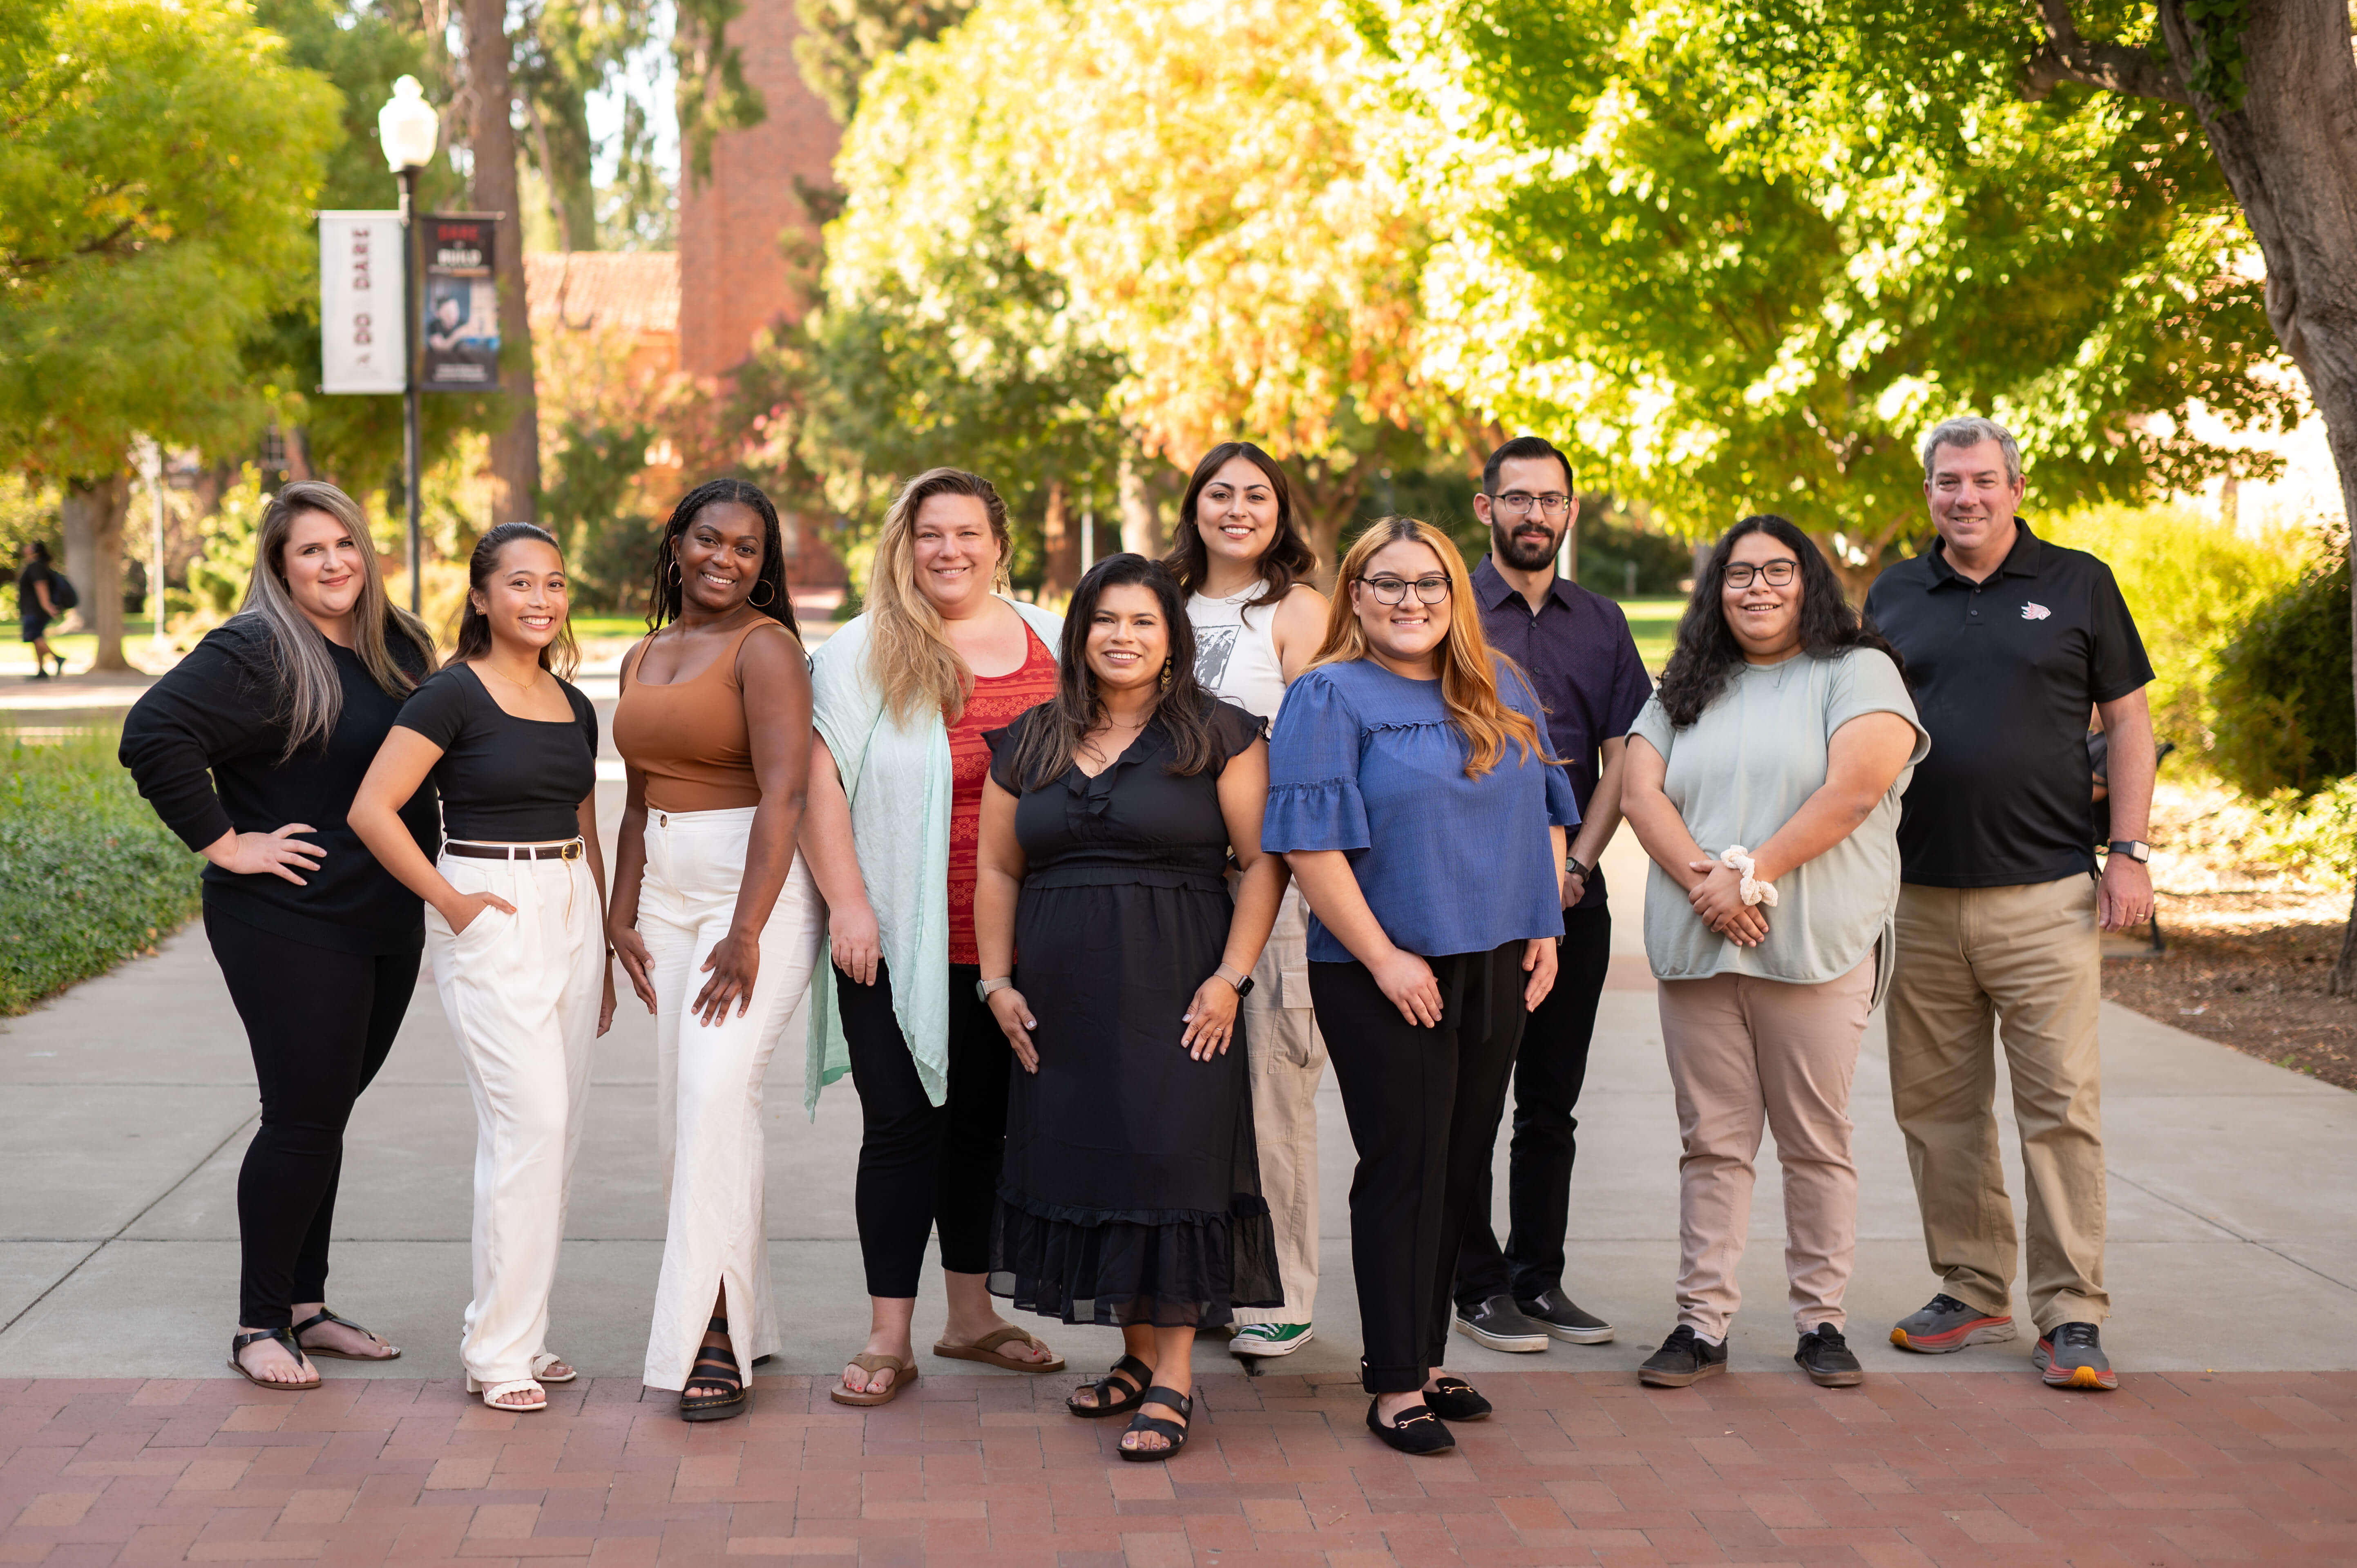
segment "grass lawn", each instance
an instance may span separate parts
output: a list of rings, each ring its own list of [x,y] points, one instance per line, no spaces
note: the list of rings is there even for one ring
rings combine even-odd
[[[20,1014],[38,999],[151,947],[199,910],[201,861],[161,824],[115,759],[120,732],[106,728],[70,736],[59,745],[28,745],[0,729],[0,1015]]]
[[[1684,597],[1627,599],[1619,602],[1627,617],[1646,671],[1658,678],[1672,651],[1677,622],[1687,603]]]

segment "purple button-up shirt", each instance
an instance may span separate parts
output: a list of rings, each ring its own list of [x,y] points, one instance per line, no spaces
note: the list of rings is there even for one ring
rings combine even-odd
[[[1485,553],[1473,572],[1472,584],[1491,647],[1512,659],[1525,671],[1546,710],[1551,748],[1566,762],[1577,803],[1584,814],[1599,777],[1602,741],[1624,737],[1652,693],[1652,682],[1644,670],[1624,613],[1614,601],[1555,576],[1538,613],[1504,580]],[[1600,866],[1588,879],[1578,908],[1604,907],[1607,895]]]

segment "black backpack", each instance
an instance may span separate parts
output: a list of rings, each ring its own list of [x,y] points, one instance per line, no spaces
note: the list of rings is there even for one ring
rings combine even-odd
[[[78,593],[69,578],[52,567],[47,573],[49,599],[57,610],[63,611],[77,608],[79,602]]]

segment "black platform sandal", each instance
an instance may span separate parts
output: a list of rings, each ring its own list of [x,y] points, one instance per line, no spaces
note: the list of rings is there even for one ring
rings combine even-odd
[[[1120,1447],[1118,1451],[1124,1460],[1140,1462],[1168,1461],[1184,1449],[1189,1434],[1189,1427],[1161,1418],[1146,1415],[1142,1411],[1131,1421],[1126,1432],[1156,1434],[1168,1439],[1168,1447],[1154,1449]],[[1157,1403],[1177,1411],[1182,1418],[1191,1420],[1191,1397],[1167,1387],[1156,1386],[1146,1390],[1138,1403]]]
[[[257,1376],[242,1365],[239,1359],[239,1352],[255,1343],[265,1340],[276,1340],[289,1352],[298,1367],[307,1364],[307,1357],[290,1327],[234,1334],[228,1360],[229,1367],[255,1386],[275,1391],[304,1391],[318,1388],[322,1380],[315,1367],[308,1381],[292,1382],[272,1380]]]
[[[1419,1456],[1447,1452],[1455,1448],[1455,1438],[1427,1404],[1405,1407],[1397,1415],[1394,1424],[1387,1425],[1380,1421],[1378,1402],[1371,1400],[1365,1423],[1387,1444],[1400,1453]]]
[[[1146,1402],[1146,1391],[1152,1379],[1152,1369],[1125,1353],[1114,1365],[1107,1375],[1092,1384],[1097,1402],[1093,1406],[1077,1403],[1077,1392],[1064,1402],[1069,1412],[1086,1419],[1129,1413]],[[1117,1374],[1135,1379],[1135,1383],[1114,1380]]]
[[[749,1405],[750,1391],[741,1374],[731,1348],[700,1348],[690,1377],[680,1397],[680,1415],[684,1422],[694,1423],[728,1419],[743,1412]],[[728,1326],[725,1316],[715,1316],[707,1325],[707,1332],[726,1334]],[[706,1367],[726,1373],[726,1378],[703,1374]],[[699,1390],[715,1390],[714,1394],[691,1398]]]
[[[402,1351],[372,1331],[324,1307],[318,1314],[294,1326],[291,1330],[299,1345],[303,1334],[322,1325],[334,1324],[350,1328],[374,1340],[384,1347],[384,1354],[376,1356],[366,1355],[317,1347],[304,1346],[306,1353],[314,1358],[324,1358],[363,1362],[388,1361],[400,1359]]]

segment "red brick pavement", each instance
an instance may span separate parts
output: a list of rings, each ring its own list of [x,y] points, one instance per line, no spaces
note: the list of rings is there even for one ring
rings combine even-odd
[[[234,1380],[0,1382],[0,1563],[587,1562],[598,1564],[807,1558],[813,1567],[1355,1568],[1594,1563],[2149,1564],[2357,1562],[2357,1374],[2131,1375],[2116,1394],[2061,1394],[2008,1372],[1874,1377],[1861,1391],[1818,1391],[1795,1376],[1734,1376],[1675,1393],[1639,1390],[1626,1375],[1541,1373],[1486,1381],[1498,1416],[1461,1428],[1454,1456],[1411,1461],[1383,1449],[1363,1429],[1364,1399],[1347,1382],[1208,1376],[1189,1452],[1162,1466],[1119,1462],[1112,1427],[1061,1413],[1062,1380],[930,1377],[896,1404],[866,1413],[838,1409],[806,1378],[762,1378],[751,1416],[690,1428],[626,1380],[554,1388],[546,1413],[490,1412],[448,1382],[339,1378],[308,1395],[271,1395]]]

